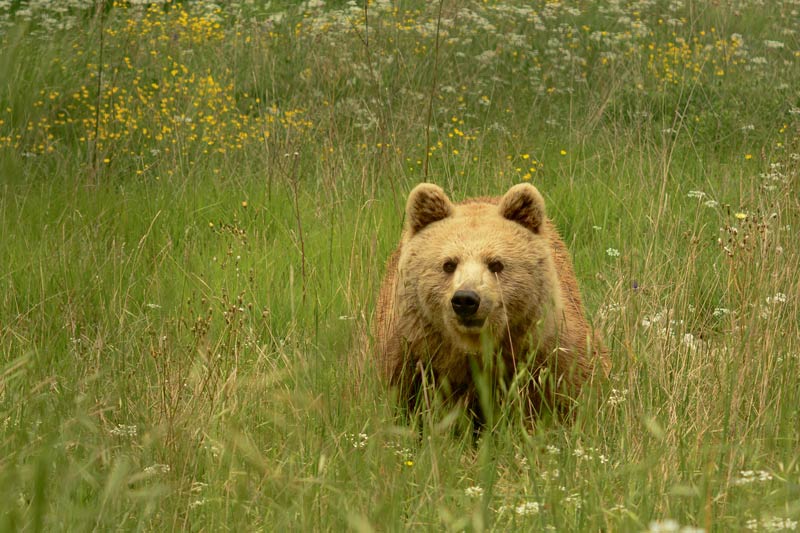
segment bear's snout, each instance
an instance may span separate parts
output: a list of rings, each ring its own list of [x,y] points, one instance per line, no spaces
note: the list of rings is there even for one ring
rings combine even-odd
[[[471,290],[457,290],[451,299],[451,304],[454,311],[461,319],[473,316],[477,311],[480,305],[481,300],[479,294]]]

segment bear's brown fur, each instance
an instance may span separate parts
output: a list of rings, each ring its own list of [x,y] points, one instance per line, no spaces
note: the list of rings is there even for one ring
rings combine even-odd
[[[570,256],[554,225],[545,215],[544,200],[536,188],[529,184],[514,185],[503,197],[470,199],[454,205],[437,185],[422,183],[411,192],[407,201],[405,226],[399,246],[390,257],[378,300],[376,333],[380,362],[390,384],[398,388],[402,398],[412,409],[423,378],[448,384],[452,400],[463,400],[474,413],[480,415],[472,373],[487,345],[494,347],[497,363],[494,378],[503,380],[507,386],[516,375],[529,417],[536,417],[544,405],[559,411],[568,408],[584,384],[596,373],[608,371],[608,355],[586,320]]]

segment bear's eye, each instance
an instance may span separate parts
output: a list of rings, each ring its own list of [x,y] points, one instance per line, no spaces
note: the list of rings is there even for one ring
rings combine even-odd
[[[503,271],[504,267],[503,263],[497,260],[493,260],[488,263],[488,267],[491,273],[499,273]]]
[[[445,273],[454,273],[457,267],[457,263],[451,260],[446,260],[443,265],[442,268]]]

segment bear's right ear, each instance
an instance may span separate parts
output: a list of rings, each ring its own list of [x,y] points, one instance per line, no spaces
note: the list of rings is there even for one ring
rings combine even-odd
[[[538,234],[545,219],[545,210],[544,199],[537,189],[532,185],[528,183],[525,183],[512,186],[502,198],[500,202],[499,209],[501,216],[511,221],[516,222],[525,227],[534,233]]]
[[[409,195],[406,206],[406,226],[410,237],[430,224],[448,217],[453,213],[453,205],[440,187],[427,183],[423,183],[416,186]]]

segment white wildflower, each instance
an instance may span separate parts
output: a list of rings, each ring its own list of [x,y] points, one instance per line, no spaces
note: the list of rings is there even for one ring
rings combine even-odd
[[[515,459],[521,468],[528,468],[528,461],[527,457],[526,457],[521,454],[517,452],[516,454],[515,452]]]
[[[543,470],[540,475],[545,482],[546,481],[555,480],[559,478],[560,474],[560,470],[556,468],[557,469],[551,470],[553,471]]]
[[[664,519],[666,520],[655,521],[651,521],[648,526],[647,532],[653,533],[658,532],[658,533],[677,532],[680,530],[680,524],[676,520],[670,519]]]
[[[576,458],[581,459],[591,458],[590,457],[590,455],[583,448],[579,447],[578,447],[574,449],[573,454]]]
[[[621,312],[625,308],[621,304],[614,302],[610,302],[612,303],[605,304],[599,309],[598,313],[601,318],[605,318],[612,314]]]
[[[773,476],[769,472],[762,470],[757,471],[749,470],[740,471],[740,477],[733,480],[733,485],[739,486],[759,482],[764,482],[772,480]]]
[[[189,506],[190,510],[203,505],[206,503],[206,498],[201,498],[203,499],[198,499],[191,502],[190,502]]]
[[[220,446],[214,443],[210,442],[209,442],[205,444],[206,449],[209,451],[213,458],[218,458],[222,452],[222,450]]]
[[[526,516],[538,514],[540,512],[541,506],[538,502],[526,502],[514,508],[515,513],[520,516]]]
[[[619,257],[620,255],[620,251],[614,248],[609,248],[606,250],[606,254],[610,257]]]
[[[350,442],[354,448],[361,449],[365,448],[367,444],[368,439],[368,435],[364,432],[356,434],[346,434],[346,437]]]
[[[615,53],[610,51],[604,51],[600,53],[600,55],[601,59],[605,59],[607,62],[611,62],[617,59],[619,55]]]
[[[687,197],[692,198],[701,199],[705,197],[706,193],[702,191],[696,190],[692,190],[687,193]]]
[[[765,298],[768,305],[781,304],[787,302],[787,297],[785,293],[778,292],[774,296]]]
[[[784,43],[780,41],[770,40],[765,40],[764,43],[765,47],[771,49],[780,49],[784,48]]]
[[[690,349],[693,350],[697,349],[700,345],[700,341],[694,337],[694,335],[690,333],[685,333],[682,339],[682,343]]]
[[[143,472],[148,475],[165,474],[171,471],[171,467],[167,464],[157,464],[159,463],[146,467]]]
[[[497,52],[493,50],[486,50],[474,58],[477,62],[483,65],[487,65],[493,62],[497,57]]]
[[[787,518],[772,517],[762,522],[766,529],[773,531],[788,530],[797,530],[798,526],[798,521]]]
[[[663,321],[669,314],[671,310],[663,309],[655,314],[655,315],[643,317],[641,323],[642,327],[646,329]]]
[[[620,390],[616,389],[612,389],[608,399],[608,404],[614,406],[620,404],[626,401],[627,396],[629,391],[626,389]]]
[[[798,529],[798,522],[789,518],[771,517],[765,517],[760,520],[754,519],[750,519],[745,524],[746,529],[771,532],[784,531],[793,531]]]
[[[413,453],[411,449],[407,447],[403,447],[401,444],[394,442],[389,442],[384,444],[384,448],[392,449],[393,453],[403,461],[411,460],[413,456]]]
[[[580,509],[582,505],[582,500],[579,495],[575,494],[571,494],[563,499],[563,503],[574,506],[576,509]]]
[[[508,44],[512,47],[517,48],[525,48],[529,47],[527,43],[527,39],[525,35],[516,33],[509,33],[505,35]]]
[[[667,519],[659,521],[651,521],[646,532],[654,532],[665,533],[669,532],[686,533],[705,533],[705,529],[689,525],[681,526],[675,519]]]
[[[484,493],[484,489],[479,486],[473,486],[466,488],[464,492],[466,496],[473,498],[477,498],[481,497]]]
[[[121,437],[135,437],[138,432],[137,426],[133,425],[118,425],[109,431],[111,435]]]

